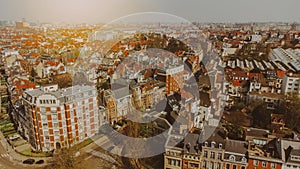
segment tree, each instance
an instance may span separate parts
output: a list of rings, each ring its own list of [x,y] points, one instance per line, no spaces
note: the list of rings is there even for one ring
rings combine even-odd
[[[288,95],[286,99],[280,106],[278,109],[278,110],[282,111],[282,115],[283,113],[285,117],[285,120],[286,126],[290,128],[291,129],[295,130],[299,132],[300,130],[300,97],[296,94],[290,94],[292,95]]]
[[[34,79],[37,74],[34,68],[32,68],[30,74],[30,80],[33,81],[34,81]]]
[[[75,157],[75,154],[76,150],[72,148],[69,149],[65,148],[66,149],[61,149],[60,151],[54,158],[55,163],[48,167],[51,167],[49,168],[64,169],[83,169],[85,165],[84,165],[83,161]]]
[[[256,100],[252,102],[251,105],[248,106],[251,113],[252,113],[253,121],[253,125],[257,127],[267,129],[269,126],[271,122],[271,118],[270,115],[271,115],[270,111],[267,110],[267,104],[259,100]]]

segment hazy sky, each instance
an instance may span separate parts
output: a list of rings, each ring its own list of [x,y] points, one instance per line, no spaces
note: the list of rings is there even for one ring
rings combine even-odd
[[[0,0],[0,20],[21,20],[23,17],[30,21],[51,22],[83,23],[82,22],[90,23],[109,22],[120,17],[130,14],[140,12],[161,12],[168,13],[179,16],[191,21],[210,22],[250,22],[255,21],[259,22],[272,21],[295,22],[300,22],[300,0]]]

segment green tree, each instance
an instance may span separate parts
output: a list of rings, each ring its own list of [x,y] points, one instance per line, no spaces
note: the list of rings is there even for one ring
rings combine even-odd
[[[296,94],[290,94],[292,95],[288,95],[286,99],[280,106],[278,109],[280,111],[281,111],[283,115],[284,113],[285,119],[286,126],[290,128],[291,129],[295,130],[299,132],[300,130],[300,97]]]
[[[34,79],[37,74],[34,68],[32,68],[30,74],[30,80],[33,81],[34,81]]]
[[[271,113],[268,109],[267,111],[267,104],[260,100],[253,100],[251,104],[248,106],[253,118],[253,125],[260,128],[267,129],[269,126],[271,122],[271,116],[270,118]]]
[[[69,149],[65,148],[63,149],[61,149],[59,153],[56,155],[55,155],[54,159],[55,163],[49,166],[49,168],[64,169],[83,169],[85,168],[84,161],[80,160],[79,157],[75,157],[76,149],[72,148]]]

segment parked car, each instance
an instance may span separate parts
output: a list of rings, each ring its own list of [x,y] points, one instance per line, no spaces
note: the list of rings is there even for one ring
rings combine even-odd
[[[43,164],[44,162],[44,160],[39,160],[34,164]]]
[[[33,159],[27,159],[23,161],[23,164],[34,164],[35,160]]]

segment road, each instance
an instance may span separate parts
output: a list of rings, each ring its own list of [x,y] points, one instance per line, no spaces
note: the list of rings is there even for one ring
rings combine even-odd
[[[2,140],[4,139],[0,140],[1,141],[0,148],[0,169],[13,169],[24,168],[24,166],[22,166],[16,165],[12,160],[11,162],[12,158],[8,153],[7,148],[6,146],[5,144],[2,143],[6,141],[7,140]],[[5,145],[4,147],[3,145],[4,145]]]
[[[12,148],[7,142],[2,133],[0,131],[0,169],[17,169],[32,168],[36,168],[41,166],[34,165],[30,165],[22,164],[21,162],[24,160],[30,158],[21,155],[15,152]],[[16,160],[17,158],[18,160],[18,161]]]

